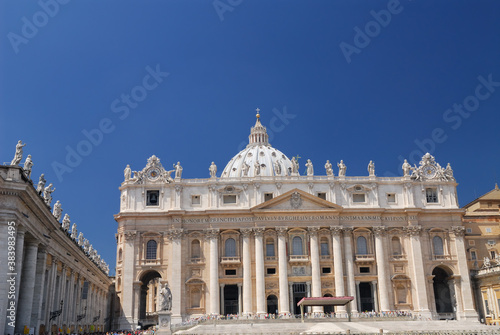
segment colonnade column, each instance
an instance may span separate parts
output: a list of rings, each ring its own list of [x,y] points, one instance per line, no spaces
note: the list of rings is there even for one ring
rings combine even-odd
[[[19,296],[20,286],[22,278],[22,270],[23,256],[24,242],[25,232],[23,228],[17,227],[16,241],[15,248],[15,271],[8,271],[16,274],[15,283],[16,286],[15,291],[15,305],[18,311],[19,301]],[[14,334],[14,328],[8,324],[11,322],[5,322],[5,334]]]
[[[347,284],[348,294],[354,297],[354,299],[351,303],[351,312],[356,313],[358,312],[358,297],[354,274],[354,262],[353,258],[352,237],[352,227],[344,227],[342,228],[344,235],[344,240],[345,260],[346,266]]]
[[[210,308],[209,310],[211,314],[219,314],[220,307],[219,298],[219,268],[218,249],[219,229],[209,229],[205,232],[207,240],[209,240],[210,264],[209,272],[210,276],[209,292],[210,296]]]
[[[250,238],[252,231],[251,229],[241,229],[240,231],[243,237],[243,246],[242,250],[243,256],[243,312],[242,310],[243,315],[247,315],[251,313],[252,309],[252,280],[251,259],[250,242]],[[240,288],[240,286],[237,287]]]
[[[278,234],[278,260],[279,282],[279,297],[280,307],[279,313],[282,314],[290,313],[289,306],[288,274],[288,263],[286,253],[286,238],[288,227],[277,227],[276,230]]]
[[[22,281],[20,284],[17,314],[16,325],[16,333],[23,334],[25,326],[30,327],[31,323],[31,315],[33,304],[33,300],[37,266],[38,242],[36,241],[28,241],[25,247],[25,254],[22,269]]]
[[[380,301],[380,311],[390,311],[389,295],[388,280],[387,274],[388,266],[387,259],[385,253],[383,240],[385,236],[386,228],[383,226],[377,226],[372,228],[375,236],[375,242],[377,270],[379,287]]]
[[[172,295],[171,307],[172,315],[172,322],[182,322],[182,298],[184,295],[184,287],[182,279],[182,264],[180,255],[182,255],[182,247],[181,243],[184,230],[182,229],[173,229],[169,231],[168,235],[171,242],[171,251],[169,275],[170,279],[170,291],[178,293]]]
[[[465,227],[461,226],[453,226],[452,231],[455,236],[455,243],[457,258],[457,263],[461,280],[460,284],[463,303],[463,311],[458,311],[461,319],[477,320],[477,313],[474,309],[470,278],[467,263],[467,257],[466,255],[464,238],[463,238],[465,231]],[[461,297],[457,297],[458,300]]]
[[[55,288],[57,273],[57,260],[52,254],[51,259],[51,268],[49,274],[49,282],[47,286],[47,297],[46,306],[45,321],[46,329],[50,332],[51,327],[50,314],[53,310],[53,308],[55,297]]]
[[[47,253],[45,249],[39,248],[37,258],[36,278],[35,283],[34,291],[33,306],[31,318],[31,323],[30,328],[36,328],[38,331],[41,318],[42,306],[42,302],[44,294],[45,282],[45,277],[46,261]]]
[[[339,226],[331,226],[330,229],[332,233],[333,257],[334,264],[335,286],[335,296],[345,296],[344,281],[343,261],[341,243],[341,238],[342,228]],[[338,312],[345,312],[345,306],[338,306],[337,309]]]
[[[429,309],[427,290],[427,282],[424,270],[423,258],[420,235],[421,231],[421,226],[409,226],[403,228],[410,241],[411,251],[411,265],[413,268],[416,295],[417,309],[425,318],[430,318],[432,314]]]
[[[320,265],[319,258],[318,227],[308,227],[309,234],[310,238],[311,268],[312,287],[311,292],[312,297],[322,297],[321,290]],[[323,306],[313,306],[313,312],[319,313],[323,312]]]
[[[257,314],[266,314],[265,291],[264,265],[263,244],[263,238],[264,228],[254,228],[255,242],[255,255],[256,277],[256,300]]]
[[[123,315],[120,320],[118,326],[121,329],[127,329],[130,325],[134,323],[134,289],[133,285],[134,281],[135,256],[134,249],[137,234],[135,230],[124,231],[125,242],[123,249],[123,261],[122,294],[122,300],[121,302],[123,311]]]

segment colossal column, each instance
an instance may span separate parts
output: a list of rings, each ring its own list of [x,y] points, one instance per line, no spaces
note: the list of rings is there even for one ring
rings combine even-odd
[[[242,249],[243,257],[243,315],[247,315],[252,312],[252,282],[251,259],[250,242],[250,238],[252,231],[251,229],[240,229],[243,237],[243,251]]]
[[[207,229],[205,233],[207,238],[209,242],[210,262],[209,268],[210,280],[209,289],[210,299],[209,310],[211,314],[219,314],[220,309],[219,298],[219,274],[218,272],[219,268],[218,249],[219,229]]]
[[[309,234],[310,238],[311,268],[312,286],[311,295],[313,297],[322,297],[321,290],[320,265],[319,258],[319,252],[318,233],[319,227],[308,227]],[[319,313],[323,312],[323,306],[313,306],[313,312]]]
[[[17,313],[16,328],[16,333],[23,334],[25,326],[30,327],[31,323],[31,315],[33,304],[33,300],[36,276],[38,246],[39,242],[29,240],[25,248],[25,254],[22,269],[22,281],[20,284],[20,288]]]
[[[45,249],[39,248],[37,258],[37,262],[36,277],[34,291],[33,307],[32,311],[30,328],[34,328],[39,329],[39,325],[42,319],[41,313],[42,307],[42,302],[44,294],[45,282],[45,277],[46,261],[47,253]]]
[[[352,233],[353,227],[343,227],[342,229],[344,233],[344,242],[345,258],[346,266],[347,282],[348,294],[354,297],[354,300],[350,304],[352,313],[357,313],[358,309],[357,300],[358,298],[356,286],[354,274],[354,265],[352,243]]]
[[[275,227],[278,234],[278,260],[279,282],[279,295],[280,307],[279,314],[285,314],[290,312],[289,307],[288,277],[287,273],[288,271],[288,263],[286,253],[286,238],[288,227]]]
[[[256,300],[257,314],[265,314],[266,312],[265,286],[264,269],[263,241],[264,228],[254,228],[255,242],[255,255],[256,277]]]
[[[335,286],[335,296],[345,296],[344,281],[343,261],[341,243],[341,239],[342,227],[338,226],[331,226],[330,229],[332,234],[333,256],[334,264]],[[341,312],[345,312],[345,306],[338,306],[337,311]]]
[[[137,233],[135,230],[124,231],[125,242],[124,244],[123,261],[122,296],[122,303],[123,315],[119,323],[119,329],[125,329],[130,328],[131,325],[135,326],[134,323],[134,288],[135,256],[135,245]],[[86,312],[90,313],[90,310]]]
[[[181,309],[182,307],[182,298],[184,290],[184,287],[182,279],[182,247],[181,243],[183,234],[184,233],[183,229],[173,229],[169,231],[168,236],[171,241],[172,247],[171,245],[170,269],[169,273],[170,277],[170,287],[172,294],[172,320],[174,323],[182,321]]]
[[[389,300],[389,292],[387,272],[388,268],[388,264],[385,253],[384,246],[384,240],[386,229],[384,226],[377,226],[372,228],[375,236],[375,242],[377,270],[379,287],[380,301],[380,311],[391,311]]]

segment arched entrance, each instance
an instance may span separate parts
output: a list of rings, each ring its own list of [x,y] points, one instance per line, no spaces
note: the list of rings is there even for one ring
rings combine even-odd
[[[324,313],[326,314],[330,314],[334,312],[334,306],[332,305],[327,305],[323,307],[324,309]],[[333,297],[332,295],[327,293],[327,294],[324,295],[324,297]]]
[[[455,319],[454,302],[454,290],[452,282],[450,282],[450,278],[452,274],[451,270],[441,267],[437,267],[433,270],[432,274],[434,277],[433,282],[433,286],[435,301],[436,312],[440,319]]]
[[[269,295],[267,298],[267,313],[272,314],[278,314],[278,300],[276,296],[274,295]]]
[[[141,283],[139,298],[139,325],[143,328],[141,329],[146,329],[150,327],[158,324],[157,316],[156,312],[157,312],[158,301],[157,300],[158,293],[161,288],[161,282],[160,284],[161,275],[156,271],[152,270],[144,273],[140,278]]]

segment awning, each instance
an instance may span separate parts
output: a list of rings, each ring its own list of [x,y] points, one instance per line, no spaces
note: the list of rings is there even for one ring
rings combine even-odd
[[[306,297],[301,299],[297,304],[297,306],[326,306],[330,305],[337,306],[341,306],[346,305],[346,304],[354,299],[354,297],[350,296],[346,296],[342,297]]]

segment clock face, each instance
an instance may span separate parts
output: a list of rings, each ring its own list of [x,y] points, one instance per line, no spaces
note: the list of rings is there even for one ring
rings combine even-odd
[[[433,166],[427,166],[423,168],[423,172],[425,177],[428,178],[433,178],[436,173],[436,168]]]
[[[159,179],[158,178],[160,174],[160,171],[158,169],[154,168],[150,169],[147,172],[148,179],[153,180]]]

